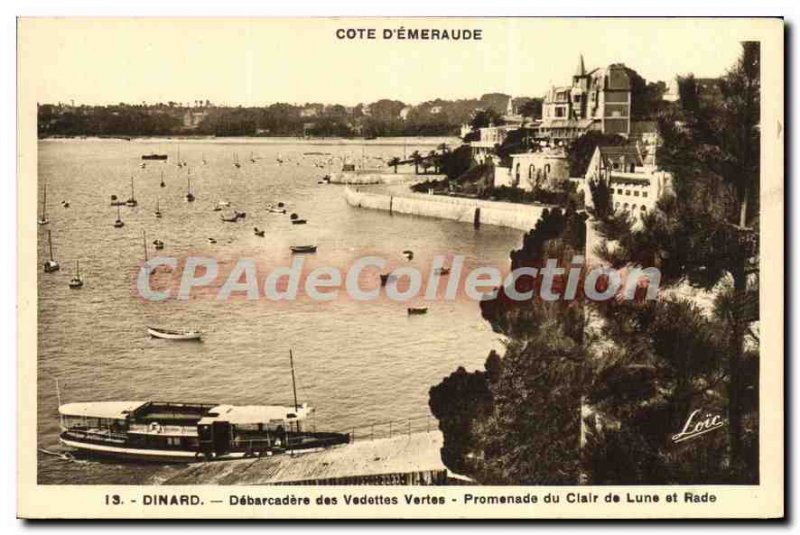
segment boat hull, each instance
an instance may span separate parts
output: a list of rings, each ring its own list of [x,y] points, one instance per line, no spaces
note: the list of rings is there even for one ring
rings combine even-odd
[[[101,441],[86,441],[74,438],[67,432],[63,432],[59,438],[60,443],[79,455],[88,457],[112,459],[141,463],[175,464],[233,460],[249,458],[267,457],[271,455],[309,453],[320,451],[334,447],[344,445],[350,442],[350,436],[345,434],[331,433],[320,433],[320,440],[308,442],[304,444],[286,449],[276,449],[256,451],[246,451],[242,450],[230,451],[220,455],[212,454],[207,456],[199,451],[191,450],[148,448],[142,448],[132,447],[124,443],[114,444]]]
[[[203,334],[199,332],[190,332],[182,333],[166,331],[148,327],[148,332],[151,337],[172,340],[200,340]]]

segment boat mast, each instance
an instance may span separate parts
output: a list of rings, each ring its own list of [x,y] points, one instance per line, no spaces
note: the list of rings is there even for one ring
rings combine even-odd
[[[52,231],[48,230],[48,237],[49,249],[50,259],[51,263],[54,259],[53,254],[52,241],[51,236],[51,232]]]
[[[143,241],[144,253],[145,263],[149,262],[148,261],[147,243],[146,240],[146,232],[144,229],[142,232],[143,237]]]
[[[62,404],[60,388],[58,378],[54,376],[55,382],[56,392],[58,407],[59,405],[59,422],[61,427],[63,427],[63,416],[60,411],[60,408]]]
[[[46,211],[47,203],[46,205],[47,197],[47,183],[45,183],[44,186],[43,196],[42,209],[42,220],[46,220]]]
[[[121,221],[120,206],[120,205],[121,204],[117,203],[118,214],[117,221]]]
[[[80,279],[79,262],[79,260],[76,260],[76,278],[79,279]]]
[[[292,350],[290,348],[289,352],[291,372],[293,392],[295,412],[298,408],[298,406],[295,375]]]
[[[131,176],[131,199],[135,199],[134,188],[134,178],[135,177]]]

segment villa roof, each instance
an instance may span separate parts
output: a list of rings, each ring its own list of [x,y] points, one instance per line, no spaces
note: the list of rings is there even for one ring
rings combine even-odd
[[[597,149],[604,164],[608,165],[609,163],[621,160],[622,159],[633,162],[637,166],[642,166],[643,162],[639,151],[635,146],[627,145],[623,145],[621,146],[598,146]]]

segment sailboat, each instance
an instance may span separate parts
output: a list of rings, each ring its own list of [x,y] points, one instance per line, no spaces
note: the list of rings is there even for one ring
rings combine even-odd
[[[127,200],[125,204],[130,207],[134,207],[138,205],[138,203],[135,198],[134,189],[134,179],[132,175],[131,177],[131,197]]]
[[[83,281],[80,275],[79,266],[79,261],[76,260],[76,270],[75,274],[69,283],[69,287],[73,289],[79,289],[83,287]]]
[[[180,145],[178,145],[177,148],[177,159],[176,157],[177,163],[177,167],[180,168],[184,166],[184,162],[182,162],[180,155]]]
[[[161,218],[162,216],[162,214],[159,207],[159,200],[157,197],[156,209],[154,213],[155,217],[157,218]]]
[[[238,160],[238,155],[235,153],[234,152],[233,159],[233,163],[234,167],[239,168],[241,167],[241,165]]]
[[[49,219],[47,217],[46,208],[47,208],[46,204],[47,194],[47,185],[45,182],[43,191],[42,212],[37,224],[41,225],[45,225],[49,223]]]
[[[45,273],[51,273],[59,270],[60,266],[58,262],[54,260],[53,250],[52,243],[51,232],[52,231],[48,230],[49,259],[43,264],[43,268]]]
[[[186,201],[188,202],[192,202],[195,200],[195,196],[193,194],[191,190],[191,187],[190,176],[187,168],[187,193],[185,196]]]
[[[115,222],[114,223],[114,227],[117,228],[121,228],[124,226],[124,222],[121,219],[120,210],[120,206],[121,205],[117,204],[117,218]]]
[[[250,162],[252,163],[256,163],[256,158],[255,160],[252,150],[250,153]]]
[[[207,163],[206,158],[205,160],[204,154],[201,154],[201,157],[202,165],[206,165]]]
[[[163,169],[161,172],[161,176],[160,187],[163,188],[164,188],[166,184],[165,185],[163,174]]]

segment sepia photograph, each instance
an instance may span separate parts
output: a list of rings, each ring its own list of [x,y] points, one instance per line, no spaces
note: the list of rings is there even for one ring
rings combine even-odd
[[[104,486],[85,506],[140,518],[154,514],[239,516],[292,501],[333,500],[345,515],[414,516],[441,501],[438,516],[453,517],[502,505],[505,517],[530,517],[538,506],[560,508],[544,515],[581,517],[618,504],[625,516],[704,516],[737,505],[719,487],[770,501],[763,514],[782,514],[783,432],[783,274],[783,204],[783,23],[782,19],[286,18],[20,18],[18,24],[20,110],[20,210],[20,295],[20,462],[31,489],[63,493]],[[402,495],[410,489],[433,487],[458,493]],[[376,487],[402,490],[389,498],[371,494]],[[186,494],[195,485],[222,495]],[[350,489],[342,495],[319,494],[329,487]],[[738,514],[762,517],[754,506]]]

